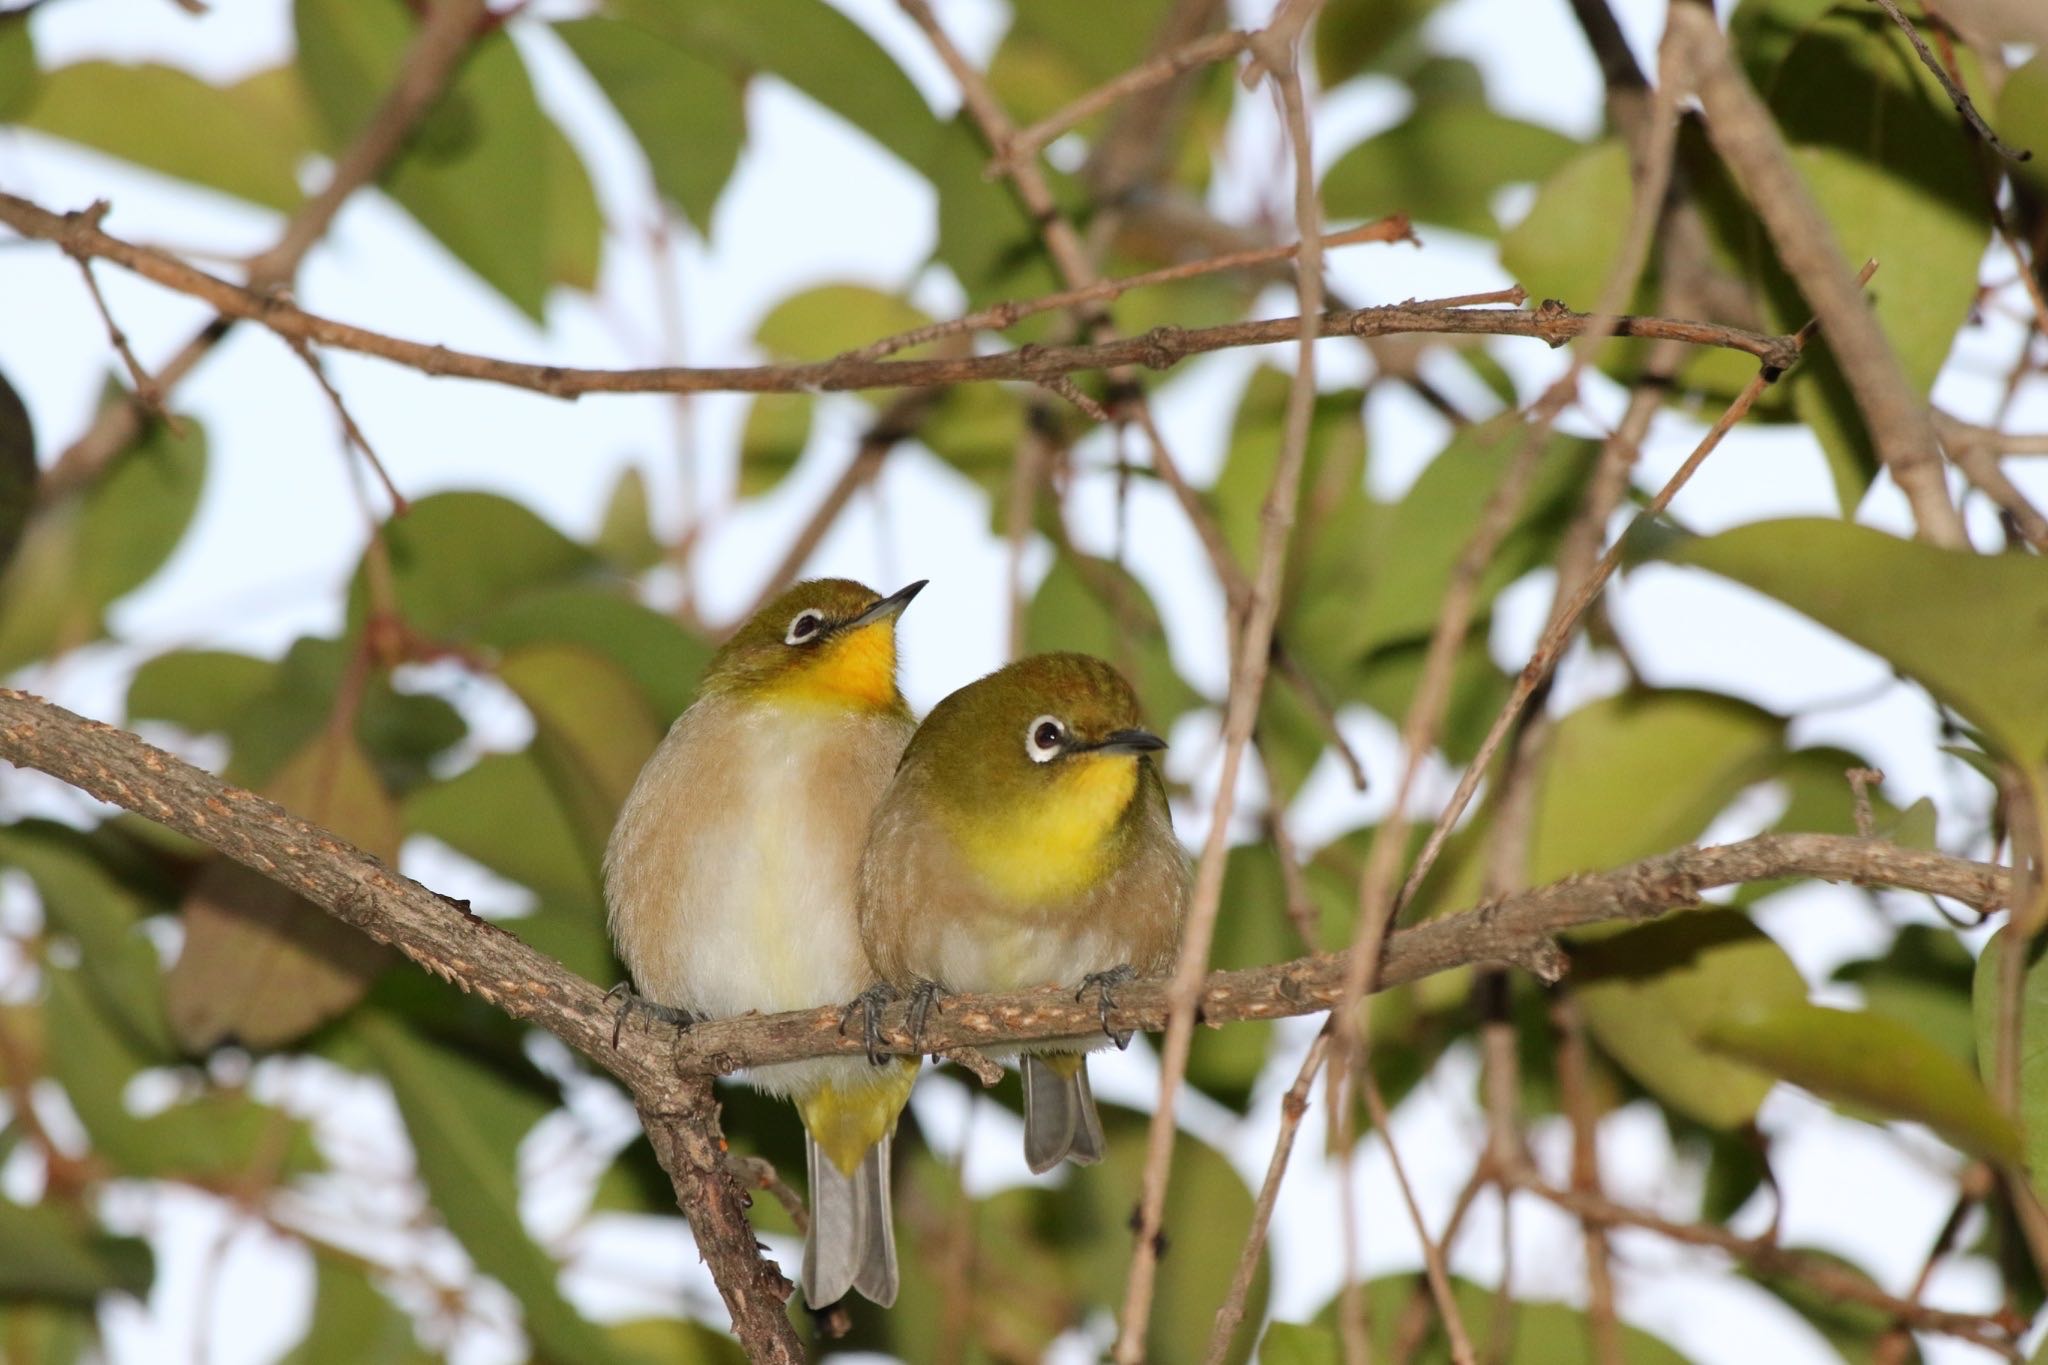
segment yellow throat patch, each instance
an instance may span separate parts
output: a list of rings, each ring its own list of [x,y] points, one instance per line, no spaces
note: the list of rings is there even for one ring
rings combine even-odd
[[[1022,810],[1011,809],[976,815],[959,832],[971,866],[996,892],[1022,903],[1057,900],[1085,890],[1104,875],[1109,837],[1136,793],[1141,759],[1131,754],[1079,754],[1062,761],[1067,765],[1049,791]]]
[[[870,710],[889,710],[896,704],[894,622],[881,620],[822,643],[817,655],[764,689],[774,699]]]

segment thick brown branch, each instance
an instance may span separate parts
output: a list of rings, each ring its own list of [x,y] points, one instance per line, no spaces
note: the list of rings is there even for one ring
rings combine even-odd
[[[255,293],[160,252],[108,235],[82,214],[55,214],[17,196],[0,193],[0,220],[27,237],[51,241],[73,254],[110,260],[167,287],[200,299],[226,317],[256,321],[282,336],[384,358],[431,375],[490,381],[568,399],[589,393],[804,392],[923,387],[999,379],[1041,383],[1062,375],[1127,366],[1167,369],[1195,355],[1226,349],[1295,341],[1304,329],[1296,316],[1195,329],[1159,327],[1143,335],[1091,345],[1028,346],[988,355],[920,360],[863,361],[847,358],[809,364],[735,367],[657,367],[610,370],[535,364],[485,356],[387,335],[307,312],[281,298]],[[1684,319],[1629,316],[1605,320],[1548,302],[1537,310],[1467,309],[1396,305],[1323,313],[1315,331],[1320,338],[1418,333],[1522,336],[1560,346],[1591,330],[1610,326],[1614,336],[1665,339],[1742,351],[1779,370],[1797,360],[1789,339]]]

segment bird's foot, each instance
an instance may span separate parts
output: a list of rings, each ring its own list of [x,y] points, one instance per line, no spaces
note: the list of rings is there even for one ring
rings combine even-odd
[[[944,1013],[943,1006],[938,1003],[943,990],[936,981],[929,979],[919,979],[911,989],[908,1023],[913,1043],[921,1047],[927,1022],[932,1012]]]
[[[685,1009],[655,1002],[637,992],[629,982],[620,982],[606,993],[606,1000],[617,998],[619,1003],[615,1016],[612,1043],[617,1048],[627,1019],[636,1011],[644,1013],[659,1021],[673,1025],[679,1033],[699,1022],[699,1017]]]
[[[867,1058],[872,1065],[881,1066],[887,1057],[880,1052],[881,1030],[881,1012],[889,1004],[899,998],[899,993],[886,982],[876,982],[841,1009],[839,1031],[843,1037],[856,1014],[861,1018],[863,1039]]]
[[[1114,989],[1135,979],[1138,973],[1131,964],[1125,963],[1100,972],[1091,973],[1085,976],[1075,995],[1077,1001],[1082,1000],[1090,989],[1098,991],[1098,1012],[1102,1030],[1121,1050],[1127,1047],[1132,1035],[1131,1031],[1120,1031],[1113,1028],[1110,1021],[1111,1012],[1116,1008]]]

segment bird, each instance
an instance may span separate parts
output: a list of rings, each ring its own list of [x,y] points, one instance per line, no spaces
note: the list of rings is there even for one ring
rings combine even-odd
[[[1098,657],[1052,652],[1020,659],[946,696],[921,723],[876,811],[859,870],[858,909],[862,941],[881,990],[913,997],[913,1030],[936,994],[1016,990],[1052,984],[1098,990],[1106,1035],[1115,985],[1168,972],[1178,951],[1191,877],[1188,855],[1174,833],[1164,786],[1153,757],[1166,742],[1142,726],[1138,698],[1122,675]],[[1063,1040],[1024,1051],[1025,1156],[1033,1173],[1045,1173],[1066,1158],[1081,1166],[1100,1160],[1106,1144],[1086,1072],[1086,1040]]]
[[[656,1013],[679,1021],[841,1004],[872,981],[857,931],[855,880],[869,820],[916,726],[896,683],[896,618],[926,584],[921,580],[885,597],[852,580],[818,579],[794,584],[757,610],[709,660],[699,691],[642,769],[616,820],[603,863],[609,929],[633,986]],[[855,1290],[885,1308],[894,1302],[899,1280],[890,1209],[890,1145],[919,1063],[909,1058],[874,1067],[861,1058],[822,1058],[755,1068],[744,1078],[759,1091],[793,1100],[805,1130],[810,1219],[800,1279],[807,1303],[821,1309]]]

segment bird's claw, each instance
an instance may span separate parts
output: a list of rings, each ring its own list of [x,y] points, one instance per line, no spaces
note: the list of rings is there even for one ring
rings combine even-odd
[[[681,1033],[699,1021],[697,1016],[687,1009],[662,1004],[651,1000],[636,991],[629,981],[622,981],[609,990],[604,998],[608,1001],[617,998],[619,1002],[615,1016],[612,1043],[615,1049],[618,1047],[626,1021],[636,1010],[645,1013],[658,1020],[672,1025]]]
[[[911,990],[908,1024],[913,1042],[921,1047],[928,1018],[933,1011],[943,1013],[943,1007],[938,1002],[942,989],[936,981],[929,979],[920,979]]]
[[[871,1065],[880,1066],[886,1059],[879,1049],[881,1038],[881,1012],[884,1007],[898,998],[898,992],[885,982],[877,982],[869,987],[841,1010],[839,1029],[843,1037],[855,1014],[859,1014],[862,1020],[863,1038],[866,1056]]]
[[[1136,969],[1129,963],[1118,965],[1107,970],[1086,975],[1075,995],[1076,1001],[1082,1000],[1091,988],[1098,992],[1098,1010],[1101,1029],[1121,1050],[1127,1047],[1132,1035],[1132,1031],[1120,1031],[1113,1028],[1110,1021],[1111,1012],[1116,1008],[1114,989],[1136,978]]]

